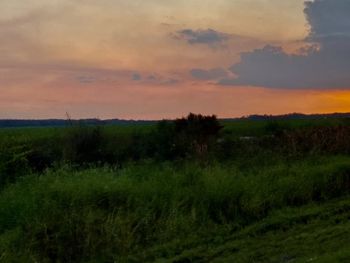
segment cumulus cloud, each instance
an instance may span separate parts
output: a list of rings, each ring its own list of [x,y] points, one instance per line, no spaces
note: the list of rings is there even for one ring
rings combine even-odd
[[[313,2],[305,2],[305,11],[306,17],[311,27],[309,38],[312,40],[321,41],[326,38],[331,37],[350,37],[350,2],[347,0],[317,0]]]
[[[228,72],[225,69],[221,68],[214,68],[212,69],[207,70],[201,69],[192,69],[190,72],[192,76],[193,77],[199,80],[216,80],[220,78],[224,78],[228,76]]]
[[[241,61],[237,64],[232,65],[229,70],[238,77],[234,78],[222,78],[219,83],[223,85],[239,85],[260,86],[274,88],[350,88],[350,1],[346,0],[315,0],[305,2],[305,14],[310,26],[310,31],[306,41],[307,48],[304,48],[299,55],[287,54],[281,47],[269,46],[241,54]]]
[[[177,32],[176,33],[174,37],[177,39],[184,40],[189,44],[193,45],[198,44],[202,44],[207,45],[212,47],[217,45],[221,45],[229,40],[231,36],[228,34],[213,30],[214,29],[208,29],[204,30],[200,29],[196,30],[190,29],[185,29]]]

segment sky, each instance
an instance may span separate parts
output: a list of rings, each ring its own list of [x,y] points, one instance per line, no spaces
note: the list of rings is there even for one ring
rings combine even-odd
[[[0,0],[0,118],[65,118],[67,112],[73,118],[91,118],[156,119],[181,117],[190,112],[206,114],[215,114],[222,118],[243,116],[251,114],[280,114],[296,112],[309,113],[350,112],[350,0],[150,0]]]

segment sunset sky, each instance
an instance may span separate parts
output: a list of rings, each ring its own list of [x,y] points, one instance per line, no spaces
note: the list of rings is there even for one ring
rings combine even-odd
[[[0,0],[0,118],[64,118],[67,111],[73,118],[100,118],[155,119],[179,117],[190,112],[209,114],[216,114],[220,117],[235,117],[252,114],[278,114],[296,112],[310,113],[341,112],[350,111],[350,1],[344,0],[95,0]]]

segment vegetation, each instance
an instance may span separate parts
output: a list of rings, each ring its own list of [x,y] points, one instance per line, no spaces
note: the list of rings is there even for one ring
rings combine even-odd
[[[313,120],[290,120],[219,122],[215,117],[191,114],[185,118],[144,126],[92,126],[76,125],[65,128],[5,129],[0,132],[0,262],[348,262],[350,258],[350,138],[350,123],[347,119]]]

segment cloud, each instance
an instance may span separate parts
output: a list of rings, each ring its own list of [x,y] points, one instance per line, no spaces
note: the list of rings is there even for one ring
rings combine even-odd
[[[142,76],[138,73],[133,73],[132,78],[132,80],[137,81],[138,81],[142,80]]]
[[[228,76],[228,71],[222,68],[214,68],[212,69],[207,70],[201,69],[192,69],[190,72],[192,76],[193,77],[199,80],[216,80],[222,78],[224,78]]]
[[[152,81],[156,80],[156,76],[152,75],[149,75],[147,78],[147,80]]]
[[[95,82],[96,80],[97,79],[93,76],[83,75],[84,76],[80,76],[77,78],[80,83],[85,84],[90,84]]]
[[[292,54],[288,54],[280,47],[268,45],[261,49],[257,49],[250,52],[242,53],[240,62],[231,66],[229,70],[238,77],[234,78],[222,78],[218,84],[239,86],[244,85],[274,88],[338,88],[342,89],[346,88],[350,88],[350,76],[349,72],[350,64],[350,1],[346,0],[315,0],[305,2],[305,14],[310,26],[310,31],[306,41],[306,46],[298,55]]]
[[[44,19],[48,19],[48,17],[45,13],[40,10],[35,10],[21,16],[16,17],[9,19],[0,19],[0,29],[8,29],[25,25],[37,23],[43,20]]]
[[[312,40],[321,41],[326,38],[333,37],[350,37],[350,1],[346,0],[317,0],[313,2],[309,1],[305,3],[305,11],[306,17],[311,27],[309,38]]]
[[[180,81],[180,80],[174,78],[170,78],[166,80],[161,84],[164,85],[175,85],[181,82]]]
[[[158,85],[165,86],[171,86],[179,84],[181,81],[175,76],[164,76],[157,74],[156,75],[152,74],[150,75],[148,75],[148,77],[144,79],[143,83],[146,84]]]
[[[228,34],[213,30],[214,29],[208,29],[204,30],[200,29],[196,30],[190,29],[185,29],[183,30],[177,31],[175,35],[174,36],[176,39],[185,40],[187,43],[192,45],[201,44],[207,45],[212,47],[217,45],[221,45],[229,40],[231,36]]]
[[[175,77],[167,76],[163,76],[159,74],[151,74],[145,75],[148,73],[144,72],[142,73],[134,72],[131,76],[132,81],[136,82],[139,85],[150,85],[148,84],[159,86],[172,86],[180,83],[180,80]]]

